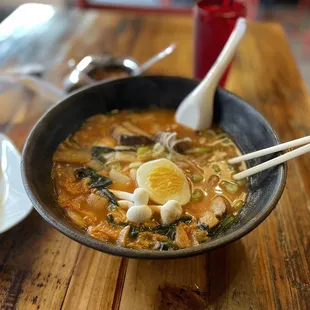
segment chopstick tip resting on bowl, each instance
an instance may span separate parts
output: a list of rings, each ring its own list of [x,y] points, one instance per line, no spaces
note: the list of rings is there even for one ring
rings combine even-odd
[[[235,164],[252,159],[267,155],[285,150],[291,148],[303,145],[305,145],[299,148],[279,156],[275,158],[241,172],[234,175],[233,178],[236,180],[240,180],[246,178],[270,168],[283,163],[289,160],[304,154],[310,151],[310,135],[305,137],[301,138],[284,143],[257,151],[247,154],[230,159],[228,161],[229,164]]]

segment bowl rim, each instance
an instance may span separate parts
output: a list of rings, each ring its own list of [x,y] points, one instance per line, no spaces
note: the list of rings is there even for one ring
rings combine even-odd
[[[275,190],[275,195],[271,202],[259,212],[256,216],[229,235],[223,236],[219,239],[214,239],[208,242],[203,243],[198,246],[171,251],[138,250],[117,246],[113,244],[96,239],[84,233],[78,227],[75,231],[57,220],[48,212],[49,204],[45,204],[45,209],[41,204],[34,193],[35,187],[28,174],[28,168],[25,158],[30,156],[30,145],[41,135],[40,128],[41,123],[70,99],[79,96],[87,90],[100,86],[107,83],[113,83],[121,80],[144,79],[160,79],[188,81],[198,81],[194,79],[176,76],[168,76],[154,75],[145,77],[127,77],[120,79],[110,79],[106,81],[100,81],[90,86],[87,86],[77,90],[57,103],[52,107],[40,118],[32,129],[26,140],[22,154],[21,169],[23,183],[27,194],[37,212],[50,224],[59,231],[71,239],[96,250],[112,255],[130,258],[149,259],[167,259],[182,258],[194,256],[207,252],[220,247],[237,240],[248,234],[267,218],[276,206],[282,194],[285,187],[287,174],[287,165],[284,164],[277,167],[280,180],[280,184]],[[220,89],[220,91],[226,92],[246,105],[257,115],[266,126],[270,128],[274,139],[279,143],[278,136],[265,117],[252,106],[236,95],[224,89]]]

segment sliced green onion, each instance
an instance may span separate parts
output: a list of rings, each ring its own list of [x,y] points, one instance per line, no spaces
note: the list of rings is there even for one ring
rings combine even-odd
[[[199,189],[195,189],[192,194],[191,196],[191,200],[199,201],[202,200],[203,196],[204,196],[203,191]]]
[[[234,202],[232,206],[233,206],[234,209],[239,210],[244,206],[244,201],[240,200],[238,200]]]
[[[227,190],[232,193],[236,193],[238,190],[238,185],[233,183],[228,183],[226,186]]]
[[[200,174],[193,174],[192,176],[192,180],[194,183],[198,183],[202,181],[203,180],[203,176]]]
[[[221,170],[219,166],[220,165],[216,165],[216,164],[212,166],[213,170],[217,173],[219,173]]]
[[[148,146],[141,146],[143,147],[139,147],[137,151],[137,155],[143,155],[150,151],[152,149]]]
[[[231,193],[235,193],[237,192],[239,188],[237,184],[232,182],[223,181],[220,183],[222,187],[224,187],[227,191]]]

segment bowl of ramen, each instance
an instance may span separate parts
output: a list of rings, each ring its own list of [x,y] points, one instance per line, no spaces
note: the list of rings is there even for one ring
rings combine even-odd
[[[222,89],[217,90],[215,98],[214,126],[198,132],[175,123],[174,111],[183,98],[197,85],[198,81],[177,77],[152,76],[127,78],[100,83],[76,92],[48,111],[38,122],[28,138],[23,152],[22,173],[25,188],[35,208],[44,219],[64,234],[80,243],[106,253],[127,257],[157,259],[186,257],[200,254],[238,239],[247,234],[263,221],[275,207],[284,189],[286,177],[286,166],[282,165],[262,172],[242,181],[235,181],[232,175],[247,168],[245,164],[229,165],[227,159],[279,143],[276,134],[266,120],[252,107],[241,99]],[[247,165],[251,167],[262,162],[260,158],[248,161]]]

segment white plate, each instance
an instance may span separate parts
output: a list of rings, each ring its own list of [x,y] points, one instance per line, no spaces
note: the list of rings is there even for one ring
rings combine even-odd
[[[19,223],[28,216],[32,209],[32,205],[25,192],[22,181],[20,167],[21,156],[19,152],[8,138],[4,135],[0,133],[0,234],[8,230]]]

